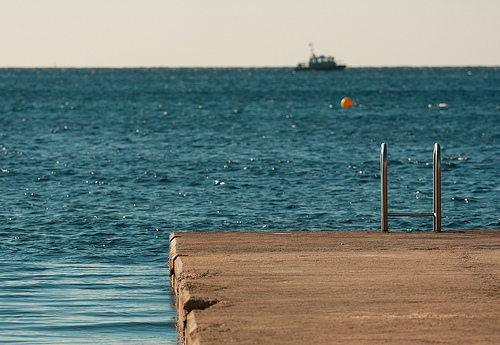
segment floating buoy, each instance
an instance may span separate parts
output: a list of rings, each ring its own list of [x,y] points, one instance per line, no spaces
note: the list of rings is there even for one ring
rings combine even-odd
[[[341,107],[344,108],[351,108],[353,104],[351,99],[347,97],[346,97],[341,100]]]

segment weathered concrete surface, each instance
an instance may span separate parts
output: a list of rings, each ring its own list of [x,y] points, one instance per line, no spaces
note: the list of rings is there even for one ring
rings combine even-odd
[[[329,232],[251,233],[173,233],[170,237],[170,252],[171,282],[176,295],[179,320],[179,331],[188,344],[371,344],[500,344],[500,231],[462,231],[399,233],[333,231]]]

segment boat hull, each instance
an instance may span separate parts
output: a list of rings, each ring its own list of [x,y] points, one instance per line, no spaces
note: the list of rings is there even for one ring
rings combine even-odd
[[[297,67],[296,66],[295,71],[311,71],[315,70],[320,71],[338,71],[343,70],[347,67],[344,65],[337,65],[335,66],[325,66],[305,67]]]

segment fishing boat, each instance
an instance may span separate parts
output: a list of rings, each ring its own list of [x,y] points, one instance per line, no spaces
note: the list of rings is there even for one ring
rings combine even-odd
[[[303,63],[299,63],[295,69],[295,71],[302,71],[319,70],[323,71],[342,70],[346,68],[347,65],[337,64],[333,56],[326,56],[322,55],[317,57],[314,53],[312,44],[310,44],[311,50],[311,56],[309,60],[309,64]]]

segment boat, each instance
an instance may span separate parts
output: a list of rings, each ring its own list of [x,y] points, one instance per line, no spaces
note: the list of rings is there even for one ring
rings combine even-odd
[[[312,44],[310,44],[311,50],[311,56],[309,60],[309,64],[303,63],[299,63],[295,69],[295,71],[303,71],[318,70],[322,71],[343,70],[347,67],[345,66],[347,65],[337,64],[333,56],[326,56],[322,55],[317,57],[314,53]]]

